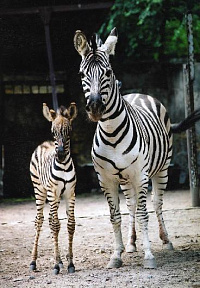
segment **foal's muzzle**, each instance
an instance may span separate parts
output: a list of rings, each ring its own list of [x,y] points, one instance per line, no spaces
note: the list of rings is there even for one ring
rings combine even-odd
[[[63,142],[61,141],[63,140],[59,140],[58,143],[58,145],[56,153],[57,158],[60,162],[64,161],[64,160],[66,156]]]

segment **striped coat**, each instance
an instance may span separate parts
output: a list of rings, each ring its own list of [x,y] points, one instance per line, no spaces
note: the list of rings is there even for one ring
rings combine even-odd
[[[47,198],[50,206],[49,219],[49,224],[54,242],[54,247],[55,261],[54,272],[57,274],[62,266],[62,262],[58,246],[58,235],[60,228],[60,223],[58,219],[58,209],[61,197],[61,196],[65,198],[66,206],[66,211],[68,218],[68,222],[67,226],[68,230],[69,254],[69,261],[68,272],[74,272],[75,270],[73,260],[72,244],[75,227],[74,210],[75,202],[75,196],[76,174],[70,152],[70,139],[71,125],[73,120],[77,114],[76,107],[73,102],[68,109],[61,107],[57,114],[54,110],[50,110],[44,102],[43,107],[43,114],[48,121],[52,122],[52,126],[51,130],[55,141],[46,141],[37,147],[32,156],[30,164],[30,172],[35,194],[37,211],[35,222],[36,232],[32,255],[32,261],[30,265],[31,270],[36,270],[37,249],[40,232],[44,220],[43,209]]]
[[[146,207],[146,199],[149,179],[152,178],[153,194],[153,201],[158,220],[160,237],[164,246],[168,249],[174,248],[168,237],[162,214],[163,194],[167,184],[168,176],[168,168],[172,154],[172,133],[184,131],[190,127],[196,121],[200,119],[200,109],[180,123],[172,126],[165,108],[159,101],[148,95],[134,94],[126,95],[122,97],[119,90],[119,83],[115,77],[108,56],[114,54],[115,47],[118,38],[116,28],[114,28],[103,45],[95,35],[89,44],[84,33],[79,30],[75,32],[74,41],[75,48],[81,56],[80,72],[84,94],[86,99],[86,109],[88,116],[91,121],[97,122],[97,128],[94,137],[92,149],[92,157],[95,169],[97,173],[101,188],[104,193],[110,208],[110,218],[113,228],[115,239],[115,243],[114,252],[108,264],[108,268],[114,268],[122,266],[121,254],[124,250],[121,231],[121,218],[118,192],[120,187],[124,194],[129,212],[129,227],[128,238],[126,248],[126,252],[134,252],[136,248],[135,214],[143,232],[144,268],[156,268],[156,262],[151,250],[148,234],[148,215]]]

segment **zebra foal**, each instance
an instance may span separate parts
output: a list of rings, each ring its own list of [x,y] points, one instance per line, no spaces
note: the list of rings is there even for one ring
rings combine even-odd
[[[66,212],[68,219],[67,227],[68,229],[68,257],[69,263],[67,272],[72,273],[76,271],[73,262],[73,254],[72,247],[75,228],[74,208],[75,204],[75,194],[76,176],[74,167],[70,152],[70,133],[72,129],[72,122],[77,115],[77,109],[75,103],[71,103],[68,109],[63,106],[62,105],[57,113],[53,110],[50,110],[44,102],[43,105],[43,114],[46,119],[52,123],[51,131],[55,141],[47,141],[38,146],[32,155],[30,166],[30,172],[36,200],[37,214],[35,220],[35,225],[36,231],[34,244],[32,252],[32,261],[30,265],[30,270],[36,270],[36,266],[38,243],[40,233],[44,219],[43,210],[47,198],[50,206],[49,219],[49,224],[54,242],[54,250],[55,260],[54,273],[58,274],[62,265],[58,244],[58,234],[60,229],[60,225],[58,217],[58,210],[61,196],[65,197],[66,205]]]
[[[75,32],[74,41],[74,46],[82,58],[79,72],[81,76],[82,85],[86,100],[86,110],[90,120],[98,123],[94,137],[91,155],[100,185],[109,205],[110,211],[110,219],[113,226],[115,241],[114,252],[108,264],[107,268],[119,268],[122,264],[121,255],[124,250],[121,229],[121,218],[118,193],[119,185],[125,196],[127,205],[129,212],[129,226],[128,239],[126,247],[126,252],[134,252],[136,249],[136,241],[135,218],[136,216],[143,234],[144,268],[156,268],[156,262],[151,250],[148,234],[148,215],[146,207],[146,199],[149,179],[152,178],[153,194],[153,201],[159,225],[159,234],[164,247],[168,249],[173,249],[172,243],[169,239],[162,215],[163,194],[167,184],[168,176],[168,168],[172,154],[172,133],[178,133],[184,131],[193,125],[196,121],[200,119],[200,108],[179,124],[171,125],[168,115],[165,108],[159,101],[148,95],[134,94],[126,95],[122,97],[119,90],[119,83],[116,79],[109,60],[109,55],[114,54],[116,44],[118,37],[116,28],[114,28],[103,45],[95,35],[89,44],[84,33],[79,30]]]

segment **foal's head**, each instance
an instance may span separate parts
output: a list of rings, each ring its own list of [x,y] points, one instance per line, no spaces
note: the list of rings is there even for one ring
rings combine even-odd
[[[53,110],[48,108],[47,104],[43,102],[43,114],[46,119],[51,122],[52,122],[51,131],[55,141],[55,145],[56,157],[59,162],[65,161],[64,160],[69,152],[70,132],[72,129],[72,122],[77,115],[77,110],[76,105],[75,103],[71,103],[68,109],[63,106],[61,106],[57,112],[57,113]]]

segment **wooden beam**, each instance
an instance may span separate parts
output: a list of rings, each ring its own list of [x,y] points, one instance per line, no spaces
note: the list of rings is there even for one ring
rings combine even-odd
[[[17,8],[11,9],[0,9],[0,16],[9,15],[35,14],[39,14],[41,10],[45,9],[47,10],[51,10],[51,12],[66,12],[75,11],[90,10],[103,9],[107,9],[111,7],[114,3],[114,1],[110,1],[110,2],[89,3],[81,4],[66,5],[52,6],[45,6],[33,7],[23,8],[15,9]]]

